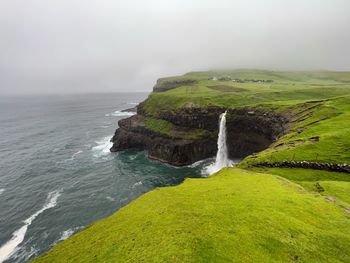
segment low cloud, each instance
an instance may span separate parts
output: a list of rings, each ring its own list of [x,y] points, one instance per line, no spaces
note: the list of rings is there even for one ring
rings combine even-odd
[[[195,70],[247,68],[258,68],[282,70],[311,70],[315,69],[350,70],[350,17],[347,13],[350,9],[350,2],[346,0],[318,1],[236,0],[207,1],[203,0],[154,0],[146,1],[138,0],[126,1],[104,0],[2,0],[0,4],[0,93],[6,94],[63,93],[137,91],[150,91],[155,80],[159,77],[183,73]]]

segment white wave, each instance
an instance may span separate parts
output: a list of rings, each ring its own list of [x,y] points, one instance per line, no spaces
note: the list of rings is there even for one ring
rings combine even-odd
[[[81,226],[79,227],[77,227],[71,228],[62,232],[61,231],[61,235],[59,239],[55,242],[54,241],[54,245],[61,241],[65,240],[71,236],[79,230],[85,228]]]
[[[140,182],[135,182],[137,183],[133,184],[132,188],[134,188],[140,185],[142,185],[142,181],[138,181]]]
[[[116,200],[112,197],[108,196],[107,195],[106,199],[113,202],[114,201]]]
[[[40,250],[34,247],[30,247],[30,250],[29,251],[25,253],[24,258],[27,260],[33,256],[34,255],[38,254],[39,251]]]
[[[73,235],[75,231],[73,230],[75,229],[69,229],[67,230],[62,232],[61,236],[58,241],[62,241],[68,238],[72,235]]]
[[[117,110],[117,111],[110,113],[104,115],[107,117],[117,117],[132,116],[136,114],[136,112],[121,111]]]
[[[191,168],[195,168],[201,165],[202,163],[207,161],[207,159],[203,159],[205,160],[201,160],[196,162],[192,164],[187,166],[187,167]]]
[[[28,249],[24,249],[20,251],[18,250],[16,250],[16,253],[13,253],[12,256],[13,261],[18,262],[26,262],[33,256],[39,253],[39,249],[36,248],[32,246]]]
[[[96,141],[97,145],[97,146],[92,147],[93,155],[95,157],[100,157],[106,155],[110,153],[110,149],[113,145],[114,144],[110,141],[112,137],[113,136],[108,136],[106,137],[105,137],[101,140],[100,141]]]
[[[4,187],[3,189],[2,187],[0,190],[0,195],[5,191]]]
[[[73,154],[71,158],[74,159],[75,156],[83,152],[84,151],[79,150],[79,151]]]
[[[60,195],[60,191],[53,191],[48,194],[47,199],[43,207],[28,218],[27,219],[23,221],[24,225],[13,233],[11,239],[4,244],[4,245],[0,247],[0,263],[4,261],[10,257],[14,252],[18,246],[23,241],[28,228],[35,219],[35,218],[46,210],[55,207],[57,204],[57,200]]]
[[[76,158],[74,157],[82,153],[84,151],[79,150],[81,151],[76,152],[69,158],[62,161],[55,162],[57,163],[55,164],[62,164],[62,163],[64,164],[68,162],[72,161]]]
[[[131,105],[138,105],[140,103],[134,102],[129,102],[126,104]]]
[[[79,150],[79,151],[74,153],[71,157],[72,158],[70,158],[65,161],[73,161],[75,159],[75,155],[76,156],[83,152],[84,151]]]
[[[137,154],[129,156],[129,159],[133,161],[134,160],[137,158]]]

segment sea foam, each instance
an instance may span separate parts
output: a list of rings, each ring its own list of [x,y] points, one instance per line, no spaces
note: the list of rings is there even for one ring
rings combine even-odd
[[[132,187],[133,188],[137,187],[138,186],[142,185],[142,181],[137,181],[139,182],[134,183]]]
[[[111,113],[105,114],[106,117],[121,117],[132,116],[136,114],[135,112],[122,111],[116,110],[118,111],[115,111]]]
[[[80,150],[76,152],[72,155],[71,159],[74,159],[76,155],[77,156],[79,153],[80,155],[83,151]]]
[[[206,159],[202,160],[196,162],[192,164],[187,166],[187,167],[191,168],[195,168],[201,165],[208,160]]]
[[[115,200],[114,198],[110,196],[106,196],[106,199],[112,202],[116,201]]]
[[[92,147],[93,155],[93,156],[98,158],[99,157],[104,156],[110,153],[110,148],[112,147],[113,143],[110,141],[112,137],[112,135],[110,136],[104,137],[104,138],[98,141],[96,141],[97,146]]]
[[[62,232],[61,236],[58,241],[62,241],[67,239],[68,238],[72,235],[74,234],[75,230],[76,229],[71,229],[71,228],[67,230]]]
[[[0,247],[0,263],[4,261],[10,257],[14,252],[20,243],[23,241],[28,228],[35,219],[35,218],[46,210],[55,207],[57,204],[57,200],[60,195],[60,191],[53,191],[48,194],[47,199],[45,203],[42,208],[30,216],[30,217],[23,221],[24,225],[20,228],[13,232],[11,239],[4,244],[4,245]]]
[[[58,242],[66,240],[68,238],[74,234],[78,231],[84,228],[83,226],[79,226],[81,227],[76,227],[70,228],[62,232],[61,231],[61,235],[59,239],[55,242],[54,243],[53,245],[56,245]]]

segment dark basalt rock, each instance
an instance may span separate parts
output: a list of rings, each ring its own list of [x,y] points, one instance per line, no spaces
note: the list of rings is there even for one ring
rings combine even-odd
[[[126,119],[119,121],[119,128],[112,139],[113,145],[111,149],[112,152],[120,151],[131,148],[138,148],[147,150],[150,158],[155,159],[175,165],[187,165],[202,159],[215,156],[217,149],[217,138],[208,135],[207,138],[190,139],[174,138],[148,130],[145,123],[147,115],[141,102],[136,110],[138,114]],[[270,112],[264,112],[260,110],[244,109],[237,109],[235,110],[229,110],[227,116],[227,139],[229,154],[230,158],[241,158],[251,154],[265,149],[281,135],[284,133],[287,120],[283,117]],[[175,113],[167,112],[160,112],[159,117],[185,130],[194,129],[204,129],[210,131],[210,134],[218,134],[219,116],[226,110],[218,107],[210,107],[208,108],[184,108]]]
[[[218,121],[220,114],[224,112],[224,110],[219,108],[213,107],[207,108],[185,108],[181,109],[175,114],[168,112],[160,112],[159,115],[160,118],[168,121],[176,125],[196,129],[206,129],[210,131],[214,131],[218,130]]]
[[[174,138],[157,133],[146,128],[145,121],[145,117],[141,115],[136,115],[129,118],[118,121],[119,127],[112,139],[113,145],[111,149],[112,152],[120,151],[132,148],[138,148],[147,150],[149,158],[179,166],[191,164],[204,158],[208,158],[216,154],[216,141],[212,138],[206,138],[193,140]]]
[[[246,156],[263,150],[267,148],[283,134],[286,130],[285,125],[287,123],[287,119],[271,112],[264,112],[260,110],[242,109],[235,110],[229,110],[227,117],[227,140],[230,158],[239,157],[241,158]]]

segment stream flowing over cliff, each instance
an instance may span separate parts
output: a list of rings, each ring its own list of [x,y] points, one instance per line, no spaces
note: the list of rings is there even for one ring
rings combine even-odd
[[[118,123],[119,127],[111,140],[114,143],[110,151],[115,152],[133,148],[147,150],[149,158],[154,159],[174,165],[179,166],[188,165],[203,159],[215,156],[217,149],[218,126],[219,117],[226,109],[218,107],[189,107],[181,108],[175,112],[160,110],[159,118],[164,121],[171,124],[174,132],[171,134],[164,134],[149,128],[147,122],[150,117],[144,108],[144,102],[137,105],[137,114],[128,118],[120,120]],[[284,133],[287,121],[286,118],[273,112],[244,108],[227,110],[227,135],[228,153],[230,159],[242,158],[265,149],[280,136]],[[201,136],[193,137],[187,135],[194,133],[199,130],[204,131]]]

